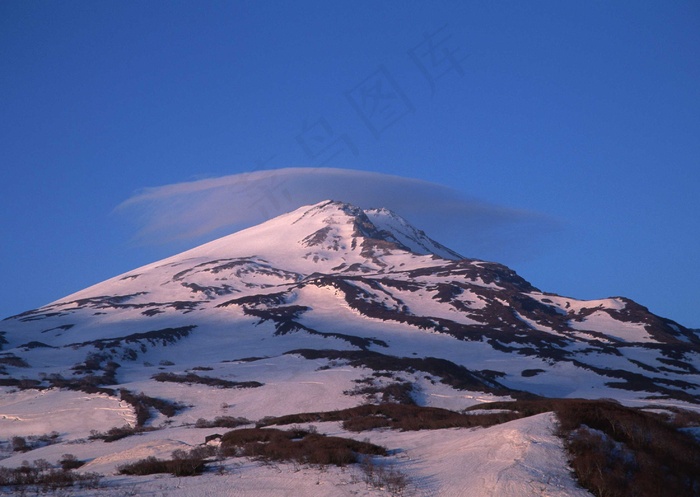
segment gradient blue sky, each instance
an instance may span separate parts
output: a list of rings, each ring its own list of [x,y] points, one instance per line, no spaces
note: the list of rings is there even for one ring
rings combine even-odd
[[[0,317],[42,305],[94,283],[181,250],[202,240],[143,246],[132,241],[140,221],[113,209],[140,189],[246,172],[297,166],[359,169],[431,181],[492,204],[536,212],[558,221],[560,230],[492,252],[541,289],[579,298],[625,295],[686,326],[700,327],[700,3],[694,1],[376,2],[372,1],[192,2],[40,2],[0,1],[0,231]],[[470,233],[454,233],[443,242],[466,255],[490,258],[488,253],[470,254]]]

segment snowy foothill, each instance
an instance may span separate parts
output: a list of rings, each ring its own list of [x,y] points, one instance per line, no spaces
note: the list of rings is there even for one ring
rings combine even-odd
[[[552,434],[555,420],[550,412],[487,428],[434,430],[413,432],[374,431],[357,434],[344,431],[338,423],[323,422],[314,425],[319,432],[335,436],[365,438],[390,450],[391,455],[376,462],[406,475],[409,482],[403,495],[445,497],[468,496],[510,496],[539,495],[578,496],[591,495],[578,487],[566,465],[561,441]],[[387,494],[380,488],[373,488],[365,482],[366,477],[360,467],[319,467],[283,463],[265,464],[245,458],[229,458],[214,464],[201,476],[179,478],[163,475],[132,477],[117,474],[118,466],[149,457],[168,459],[174,450],[188,450],[203,443],[204,438],[222,429],[198,429],[190,425],[178,426],[174,423],[161,429],[109,443],[98,440],[67,440],[1,460],[4,467],[17,467],[24,461],[43,459],[54,464],[67,452],[88,463],[80,468],[79,472],[97,472],[106,476],[97,490],[72,490],[69,495],[122,495],[126,490],[142,496],[163,495],[188,497],[198,495],[234,495],[244,497],[262,497],[282,495],[315,497],[352,495],[377,496]],[[51,425],[63,434],[80,434],[79,428],[75,420],[65,417]],[[27,403],[24,408],[29,412],[34,412]],[[21,404],[15,412],[23,413]]]

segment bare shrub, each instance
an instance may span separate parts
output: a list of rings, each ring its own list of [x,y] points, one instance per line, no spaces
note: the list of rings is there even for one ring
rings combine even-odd
[[[329,465],[344,466],[358,461],[358,454],[379,455],[386,455],[386,450],[382,447],[366,442],[362,442],[346,438],[325,436],[311,431],[298,428],[294,428],[285,431],[277,429],[248,428],[228,432],[222,438],[221,453],[225,456],[245,456],[258,458],[267,461],[291,461],[302,464],[315,464],[323,466]]]
[[[59,461],[61,468],[65,471],[76,469],[84,465],[85,461],[78,460],[76,456],[72,454],[64,454]]]
[[[41,491],[55,491],[60,488],[70,487],[76,485],[82,488],[97,488],[100,483],[101,475],[94,473],[77,474],[70,470],[57,469],[41,458],[31,465],[25,461],[19,468],[8,468],[0,467],[0,487],[11,487],[17,490],[20,495],[26,494],[27,490],[34,490],[37,494]]]
[[[99,432],[95,430],[92,430],[88,438],[91,440],[102,440],[107,443],[112,442],[134,435],[150,431],[155,431],[157,428],[140,426],[134,427],[127,425],[120,427],[112,427],[106,432]]]
[[[369,486],[379,489],[385,490],[392,496],[403,496],[409,485],[410,481],[407,475],[397,469],[392,465],[386,466],[375,462],[373,458],[369,457],[364,457],[362,461],[361,468],[363,472],[363,481]]]
[[[223,388],[255,388],[263,386],[262,382],[252,381],[239,382],[210,377],[202,376],[192,373],[180,374],[180,375],[173,373],[159,373],[151,377],[155,380],[161,382],[170,382],[192,384],[201,384]]]
[[[395,403],[411,405],[416,405],[412,396],[413,388],[413,384],[409,382],[401,382],[391,383],[387,385],[375,385],[369,377],[362,382],[368,385],[357,387],[352,390],[345,391],[344,394],[349,395],[364,395],[370,397],[381,393],[381,402],[386,403]]]
[[[143,426],[149,420],[151,416],[149,408],[153,408],[157,410],[162,414],[168,417],[172,417],[185,407],[178,403],[162,399],[147,396],[142,392],[137,394],[125,389],[120,389],[120,398],[134,407],[137,419],[137,426]]]
[[[219,416],[221,417],[216,417],[213,421],[209,421],[203,418],[200,418],[196,421],[195,426],[197,428],[211,428],[215,427],[234,428],[244,425],[253,423],[247,419],[242,417],[224,416]]]
[[[25,437],[19,436],[13,436],[10,441],[11,446],[13,451],[18,452],[26,452],[41,447],[54,444],[59,442],[60,434],[56,431],[47,434],[37,435],[33,435]]]
[[[16,452],[26,452],[32,449],[31,448],[24,437],[18,436],[12,436],[11,442],[12,450]]]
[[[146,475],[164,473],[168,473],[178,477],[199,475],[204,471],[206,463],[206,458],[212,454],[210,449],[204,449],[196,448],[188,452],[181,450],[177,450],[172,453],[172,458],[168,460],[162,460],[151,456],[133,463],[120,466],[117,469],[120,474],[141,476]]]
[[[165,473],[169,473],[166,463],[166,461],[157,459],[153,455],[133,463],[118,466],[117,469],[120,474],[131,475],[137,475],[139,476],[152,474]]]
[[[345,429],[356,432],[385,427],[407,431],[461,427],[491,426],[522,417],[522,413],[504,412],[469,415],[445,409],[403,404],[388,403],[376,405],[364,405],[342,410],[311,413],[303,413],[272,418],[265,418],[257,423],[257,426],[263,426],[326,421],[342,421]]]

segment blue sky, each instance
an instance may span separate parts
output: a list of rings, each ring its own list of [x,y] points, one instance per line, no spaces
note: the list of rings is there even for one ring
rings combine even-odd
[[[107,278],[205,241],[207,237],[158,243],[136,243],[133,238],[145,220],[116,207],[144,188],[279,168],[321,166],[361,170],[418,179],[448,186],[470,199],[555,220],[556,229],[524,231],[498,238],[487,248],[468,230],[454,230],[438,240],[466,255],[503,261],[541,289],[583,299],[623,295],[687,326],[700,327],[700,201],[700,4],[696,2],[546,2],[257,2],[53,2],[7,1],[0,3],[0,156],[1,172],[0,315],[6,316],[39,306]],[[291,199],[266,197],[266,213],[279,214]],[[419,226],[431,234],[455,220],[447,217],[440,226]]]

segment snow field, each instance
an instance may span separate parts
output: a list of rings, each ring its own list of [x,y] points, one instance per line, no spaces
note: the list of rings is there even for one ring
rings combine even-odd
[[[410,478],[409,495],[431,497],[515,497],[532,496],[581,497],[591,495],[577,486],[566,466],[562,464],[565,459],[561,441],[553,435],[554,417],[550,412],[488,428],[435,430],[412,432],[400,432],[384,430],[356,433],[345,432],[338,423],[327,422],[314,424],[321,433],[370,441],[387,447],[392,455],[386,458],[376,458],[376,464],[391,466]],[[387,494],[381,490],[368,487],[362,480],[362,473],[358,467],[318,469],[290,464],[262,464],[243,458],[227,459],[220,474],[215,469],[199,477],[177,478],[165,475],[154,475],[143,477],[127,477],[114,475],[119,465],[150,456],[165,458],[175,449],[187,449],[201,442],[217,429],[196,429],[189,427],[170,427],[108,444],[100,441],[72,445],[62,444],[51,446],[4,460],[3,465],[11,467],[19,465],[22,459],[42,458],[55,463],[63,453],[71,453],[82,460],[91,459],[80,471],[97,471],[106,475],[104,488],[97,491],[74,491],[75,496],[96,495],[119,496],[130,490],[141,496],[167,496],[180,497],[231,495],[243,497],[292,496],[316,497],[356,495],[369,497]]]
[[[87,437],[92,429],[105,431],[114,426],[132,425],[136,422],[133,410],[128,404],[116,398],[101,394],[91,395],[79,392],[56,390],[47,390],[43,391],[29,390],[13,392],[6,388],[0,393],[0,439],[9,439],[14,436],[44,435],[56,430],[65,441]]]

